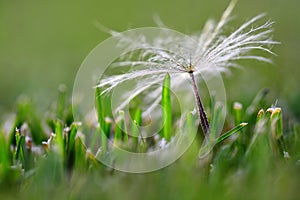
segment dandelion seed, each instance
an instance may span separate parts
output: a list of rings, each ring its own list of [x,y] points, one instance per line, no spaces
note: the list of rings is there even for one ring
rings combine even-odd
[[[118,45],[131,49],[140,49],[137,51],[125,55],[116,62],[112,64],[112,67],[122,69],[120,70],[129,69],[126,73],[108,76],[103,78],[96,87],[103,87],[102,94],[106,94],[118,86],[131,80],[135,80],[136,84],[134,88],[124,94],[123,98],[126,99],[117,107],[116,112],[128,105],[130,101],[143,92],[151,88],[151,86],[162,82],[166,73],[170,74],[172,82],[172,87],[180,87],[190,90],[190,87],[183,84],[187,77],[189,78],[195,95],[202,128],[205,135],[209,135],[209,124],[198,91],[196,78],[201,74],[205,73],[213,75],[217,72],[229,72],[229,67],[238,67],[237,60],[249,59],[272,63],[270,58],[255,54],[255,52],[260,51],[270,55],[275,55],[271,50],[272,45],[279,44],[271,37],[273,21],[269,21],[257,26],[254,25],[266,15],[262,14],[251,19],[243,24],[229,35],[225,35],[223,31],[228,22],[236,1],[232,1],[224,12],[219,22],[215,24],[212,20],[208,20],[203,29],[201,34],[189,36],[172,36],[163,31],[160,36],[149,42],[145,35],[134,35],[130,36],[114,31],[108,30],[109,33],[119,39]],[[146,101],[150,104],[145,113],[149,113],[155,104],[161,102],[161,87],[151,91],[147,96]]]

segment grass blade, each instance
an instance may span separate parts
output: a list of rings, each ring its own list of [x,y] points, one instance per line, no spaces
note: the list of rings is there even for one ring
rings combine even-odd
[[[242,113],[241,112],[243,107],[241,103],[237,102],[234,102],[233,108],[234,112],[235,125],[237,125],[241,123],[241,117]]]
[[[162,136],[168,141],[170,141],[171,137],[172,121],[172,112],[171,103],[170,84],[170,75],[167,73],[165,77],[162,89],[162,108],[163,110],[162,115],[162,119],[164,123],[163,126],[162,132]]]
[[[102,105],[101,95],[101,91],[99,87],[97,87],[95,91],[95,97],[96,109],[97,113],[98,121],[99,124],[101,129],[104,131],[105,128],[104,123],[105,125],[104,118],[104,113]]]
[[[232,135],[236,133],[242,129],[249,124],[244,122],[242,123],[241,123],[229,131],[217,138],[217,143],[219,143],[223,141]]]
[[[119,115],[116,121],[115,126],[115,130],[114,134],[115,134],[114,138],[114,142],[115,144],[119,141],[121,140],[125,142],[129,141],[128,140],[127,130],[126,126],[125,121],[124,111],[119,111]]]
[[[64,116],[65,107],[66,103],[66,87],[63,83],[62,85],[60,85],[58,90],[59,92],[57,106],[57,114],[56,114],[58,118],[62,120]]]
[[[1,130],[0,128],[0,163],[2,167],[3,172],[7,170],[5,169],[8,169],[10,165],[8,148],[7,145],[6,140],[4,134]]]
[[[65,143],[63,133],[63,127],[61,123],[62,122],[57,121],[55,124],[55,136],[54,140],[56,145],[57,145],[59,151],[59,155],[62,161],[64,159],[65,147],[64,149],[65,144],[63,143]]]
[[[270,117],[271,123],[272,140],[273,140],[274,149],[278,149],[280,155],[281,155],[285,158],[287,158],[289,157],[287,152],[285,142],[283,136],[283,125],[282,112],[281,108],[277,107],[276,107],[272,113]],[[278,148],[277,147],[278,145]]]
[[[221,132],[220,128],[223,128],[219,126],[221,125],[220,123],[222,120],[222,115],[223,105],[219,104],[221,103],[216,103],[212,112],[212,118],[210,122],[210,131],[209,138],[208,138],[210,141],[214,141],[216,137],[218,137],[220,132]]]
[[[138,141],[140,133],[139,127],[141,126],[142,122],[142,114],[141,109],[137,109],[134,116],[134,122],[132,126],[132,136],[133,148],[136,150],[138,146]]]
[[[21,135],[19,130],[17,128],[15,132],[16,144],[16,148],[14,158],[15,164],[19,164],[18,163],[19,160],[23,165],[24,167],[24,162],[23,149],[24,139],[25,139],[24,135]]]
[[[100,128],[99,127],[101,138],[101,143],[103,154],[105,154],[107,149],[107,141],[109,136],[106,132],[106,129],[109,129],[108,133],[110,130],[110,125],[109,127],[105,127],[105,125],[104,112],[102,104],[101,94],[101,90],[98,86],[95,91],[95,99],[97,115],[98,121]]]
[[[65,161],[68,168],[69,169],[70,169],[74,166],[75,158],[75,150],[76,152],[75,145],[75,141],[77,133],[77,124],[75,123],[73,123],[70,128],[70,130],[67,134],[66,146],[65,149],[66,157]]]

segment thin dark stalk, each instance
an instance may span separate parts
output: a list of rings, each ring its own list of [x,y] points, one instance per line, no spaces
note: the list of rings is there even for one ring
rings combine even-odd
[[[203,132],[205,136],[208,136],[210,128],[209,125],[209,121],[208,123],[207,117],[202,104],[198,90],[197,84],[196,84],[193,72],[188,73],[190,74],[192,81],[192,82],[194,93],[196,100],[197,105],[200,117],[201,125]]]

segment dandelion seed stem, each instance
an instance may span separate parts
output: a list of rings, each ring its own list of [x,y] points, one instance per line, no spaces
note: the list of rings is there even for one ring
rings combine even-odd
[[[192,80],[192,82],[194,93],[196,100],[197,105],[200,117],[201,125],[203,132],[205,136],[208,136],[210,128],[209,125],[209,121],[208,123],[207,117],[202,104],[198,90],[197,84],[196,84],[193,72],[192,71],[190,72],[189,73]]]

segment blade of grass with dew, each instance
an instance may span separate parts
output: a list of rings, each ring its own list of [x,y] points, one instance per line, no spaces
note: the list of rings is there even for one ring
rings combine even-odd
[[[238,132],[244,128],[244,127],[248,125],[248,123],[243,122],[241,123],[229,131],[221,135],[221,136],[217,138],[217,143],[219,143],[223,141],[232,135]]]
[[[239,125],[241,122],[241,117],[242,113],[241,112],[243,107],[241,103],[237,102],[234,102],[233,106],[234,116],[235,125]]]
[[[172,110],[171,103],[170,84],[170,75],[167,73],[164,79],[163,85],[162,88],[162,111],[163,109],[162,116],[162,120],[164,124],[163,123],[162,136],[168,141],[170,141],[171,137],[172,121]]]

